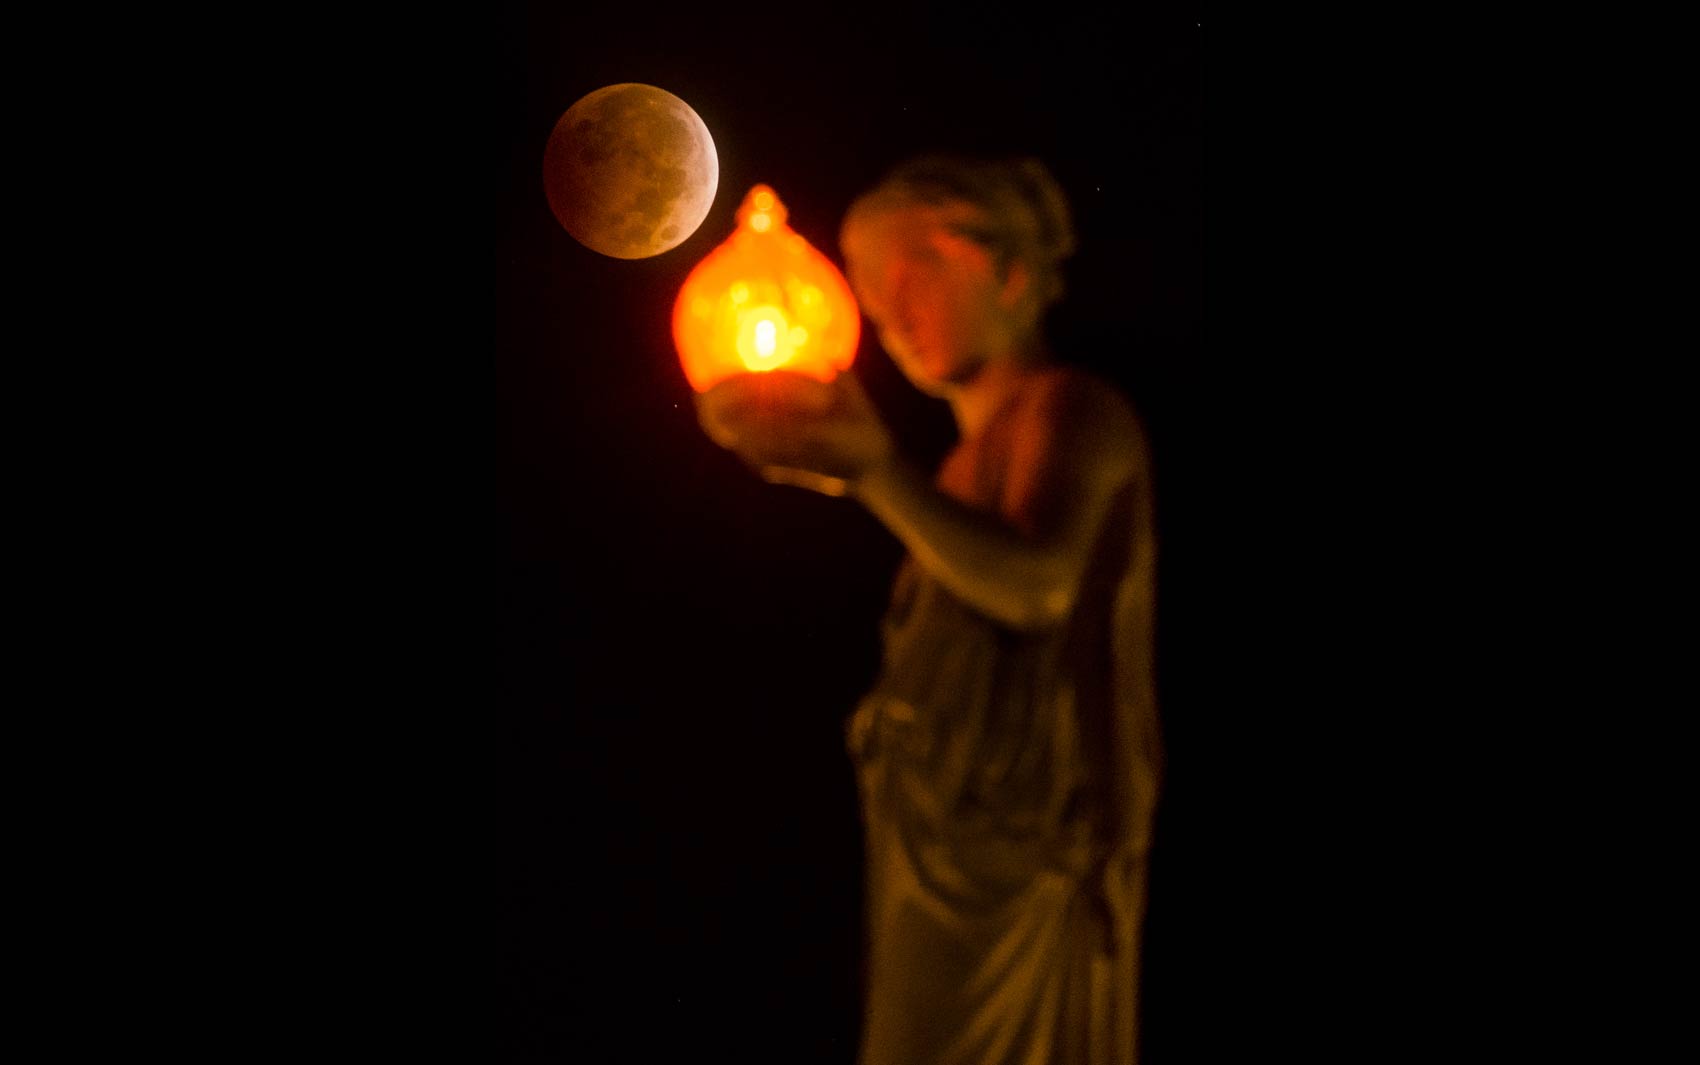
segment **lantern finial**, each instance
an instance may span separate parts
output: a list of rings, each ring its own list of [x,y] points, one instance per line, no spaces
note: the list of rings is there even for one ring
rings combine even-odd
[[[764,233],[772,231],[784,225],[787,220],[787,210],[772,188],[764,184],[757,184],[747,194],[737,213],[738,227]]]

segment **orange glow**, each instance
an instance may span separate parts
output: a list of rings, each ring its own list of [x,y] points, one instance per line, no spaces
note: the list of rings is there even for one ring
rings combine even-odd
[[[694,390],[704,392],[722,379],[735,373],[769,371],[783,367],[827,382],[852,364],[860,336],[860,313],[847,281],[834,264],[787,225],[787,211],[771,188],[757,184],[739,208],[737,230],[691,271],[681,288],[673,312],[673,335],[685,374]]]

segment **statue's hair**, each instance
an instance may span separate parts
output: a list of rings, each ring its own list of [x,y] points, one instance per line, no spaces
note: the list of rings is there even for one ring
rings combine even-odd
[[[958,227],[962,233],[996,252],[1002,269],[1013,258],[1023,259],[1033,272],[1039,308],[1043,309],[1063,297],[1064,285],[1061,265],[1077,248],[1067,196],[1044,163],[1033,157],[989,158],[954,155],[925,155],[899,164],[852,204],[846,217],[862,209],[899,203],[943,204],[964,203],[980,209],[983,221]]]

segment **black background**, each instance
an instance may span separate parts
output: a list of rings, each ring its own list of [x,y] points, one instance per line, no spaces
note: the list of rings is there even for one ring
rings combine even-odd
[[[908,154],[937,149],[1037,155],[1051,166],[1071,198],[1082,248],[1069,265],[1070,295],[1050,321],[1062,357],[1102,373],[1128,394],[1152,433],[1163,545],[1160,677],[1170,757],[1148,927],[1145,1039],[1151,1061],[1184,1060],[1208,990],[1200,969],[1201,831],[1192,807],[1216,709],[1198,696],[1212,567],[1205,551],[1210,452],[1223,428],[1203,338],[1203,18],[1192,5],[1142,6],[1114,17],[1068,6],[1021,18],[848,8],[803,18],[778,10],[593,20],[556,3],[503,8],[490,121],[500,136],[495,260],[497,586],[492,621],[498,671],[484,707],[497,732],[495,806],[500,1061],[691,1061],[718,1047],[739,1061],[851,1063],[855,1049],[860,971],[860,826],[841,726],[877,663],[876,627],[900,547],[854,504],[763,483],[703,437],[668,333],[672,302],[689,269],[730,233],[734,208],[753,183],[770,183],[789,207],[791,225],[837,263],[836,225],[851,197]],[[710,128],[720,159],[719,193],[705,222],[682,246],[647,260],[615,261],[580,246],[555,222],[541,190],[542,149],[560,113],[590,90],[626,81],[654,84],[687,100]],[[871,338],[864,338],[856,370],[911,449],[935,459],[953,438],[947,410],[909,389]]]

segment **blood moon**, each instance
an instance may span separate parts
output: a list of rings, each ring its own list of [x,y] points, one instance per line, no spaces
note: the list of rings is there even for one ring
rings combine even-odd
[[[704,122],[687,103],[665,90],[641,83],[620,83],[595,90],[574,103],[555,124],[544,153],[543,178],[548,203],[561,226],[584,246],[610,257],[632,259],[653,256],[676,247],[694,233],[708,213],[717,190],[719,170],[715,144]]]

